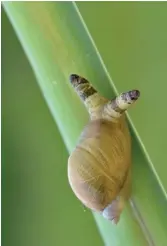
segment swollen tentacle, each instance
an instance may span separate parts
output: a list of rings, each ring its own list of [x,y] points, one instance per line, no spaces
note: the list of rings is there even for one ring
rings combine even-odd
[[[99,94],[96,90],[89,82],[89,81],[79,75],[73,74],[71,75],[70,76],[70,81],[75,90],[81,99],[84,103],[87,108],[92,119],[93,119],[101,117],[101,110],[100,110],[104,104],[105,103],[108,101],[100,95]]]
[[[133,90],[121,94],[115,98],[106,103],[103,110],[102,114],[102,118],[107,119],[114,122],[118,122],[117,121],[126,110],[139,98],[140,94],[141,93],[137,90]]]

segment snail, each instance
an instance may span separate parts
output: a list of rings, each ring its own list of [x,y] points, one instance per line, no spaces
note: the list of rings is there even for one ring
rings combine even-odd
[[[90,119],[80,136],[75,148],[70,155],[68,159],[68,180],[71,188],[76,197],[81,201],[84,206],[93,211],[101,214],[105,218],[111,221],[115,224],[119,222],[121,214],[124,208],[126,201],[129,200],[131,192],[131,138],[126,119],[125,111],[139,98],[140,94],[139,90],[133,90],[123,93],[111,100],[109,100],[101,96],[88,80],[76,74],[69,75],[71,84],[85,105],[90,115]]]

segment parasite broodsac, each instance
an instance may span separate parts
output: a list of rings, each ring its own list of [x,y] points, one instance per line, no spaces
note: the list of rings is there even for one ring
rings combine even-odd
[[[81,133],[79,140],[75,148],[70,155],[68,161],[68,177],[69,183],[75,195],[83,204],[86,207],[93,211],[101,213],[106,219],[111,220],[114,224],[118,223],[122,211],[126,202],[130,198],[131,190],[131,138],[126,119],[125,111],[139,98],[140,94],[139,90],[132,90],[121,94],[110,100],[103,97],[99,94],[95,88],[90,84],[88,80],[76,74],[72,74],[70,77],[70,81],[76,92],[84,103],[89,113],[90,119],[88,123]]]

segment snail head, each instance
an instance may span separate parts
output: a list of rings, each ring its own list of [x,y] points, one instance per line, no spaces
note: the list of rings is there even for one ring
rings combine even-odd
[[[86,106],[92,119],[99,118],[107,119],[108,120],[114,122],[118,122],[122,114],[140,97],[140,93],[139,90],[133,90],[126,92],[122,93],[114,98],[115,99],[108,100],[102,97],[96,90],[88,80],[80,76],[75,74],[71,74],[69,78],[70,81],[73,87],[79,96]],[[102,112],[101,110],[102,106],[104,106]]]

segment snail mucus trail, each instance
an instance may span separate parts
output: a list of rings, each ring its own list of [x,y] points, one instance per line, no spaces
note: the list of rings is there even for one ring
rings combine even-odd
[[[90,120],[82,132],[75,148],[68,158],[68,177],[69,183],[75,195],[83,204],[86,207],[93,211],[101,213],[103,217],[117,224],[126,201],[130,198],[131,188],[131,139],[126,119],[125,112],[139,97],[141,93],[137,90],[133,90],[123,93],[111,100],[109,100],[101,96],[86,79],[73,73],[70,77],[70,81],[76,92],[84,103],[90,115]]]

